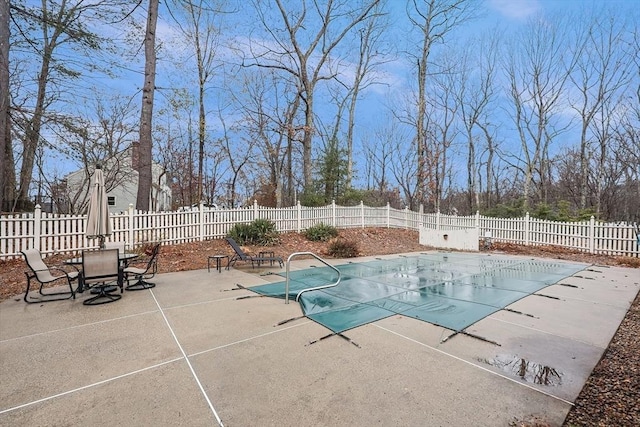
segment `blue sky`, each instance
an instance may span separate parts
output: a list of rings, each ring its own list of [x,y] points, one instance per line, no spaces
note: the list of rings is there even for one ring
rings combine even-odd
[[[620,11],[628,11],[627,16],[638,16],[636,0],[478,0],[482,7],[481,17],[472,22],[466,24],[453,34],[450,43],[454,45],[464,45],[469,38],[476,39],[499,30],[506,34],[507,39],[535,16],[548,17],[558,14],[572,14],[605,7]],[[367,140],[380,121],[388,118],[391,99],[409,91],[414,84],[412,66],[404,56],[400,55],[382,67],[380,80],[386,84],[374,86],[366,90],[358,107],[360,114],[358,122],[356,141]],[[184,44],[175,24],[163,9],[158,24],[158,39],[161,44],[157,73],[157,85],[161,88],[183,85],[184,89],[196,91],[197,86],[193,83],[195,67],[189,67],[188,55],[183,51]],[[133,98],[134,105],[139,105],[140,91],[142,84],[143,58],[142,49],[136,55],[123,57],[119,78],[93,78],[93,83],[105,94],[119,93]],[[227,41],[259,35],[255,25],[244,12],[231,16],[225,16],[220,22],[223,26],[223,39]],[[388,0],[394,22],[392,43],[408,50],[412,42],[406,36],[408,28],[404,14],[404,1]],[[219,124],[215,116],[217,105],[225,103],[228,94],[218,88],[223,85],[223,80],[214,80],[208,105],[210,111],[209,130],[213,136],[220,135]],[[106,26],[99,31],[120,37],[127,37],[127,30]],[[75,169],[77,165],[69,164],[62,158],[58,157],[54,166],[61,171]],[[219,59],[228,63],[234,61],[231,50],[222,48],[219,54]],[[156,93],[157,112],[166,100],[166,91],[161,89]],[[247,3],[243,0],[229,2],[241,10]],[[77,95],[79,101],[88,100],[92,95]],[[327,121],[331,119],[332,109],[326,108]],[[27,3],[38,4],[36,0],[28,0]],[[137,113],[131,120],[138,120]],[[361,152],[361,146],[355,148]],[[322,116],[322,106],[319,110]],[[504,126],[511,126],[505,122]]]

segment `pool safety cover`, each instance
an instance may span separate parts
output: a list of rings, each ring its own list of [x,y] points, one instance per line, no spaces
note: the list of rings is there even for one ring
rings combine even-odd
[[[306,316],[337,333],[397,314],[421,320],[456,331],[460,331],[489,315],[529,295],[557,282],[586,268],[587,264],[572,264],[547,260],[513,259],[498,256],[457,253],[435,253],[413,256],[338,265],[342,278],[339,286],[303,293],[299,301]],[[298,291],[335,282],[337,273],[326,266],[290,272],[289,298],[294,302]],[[252,291],[263,295],[284,298],[286,281],[252,287]]]

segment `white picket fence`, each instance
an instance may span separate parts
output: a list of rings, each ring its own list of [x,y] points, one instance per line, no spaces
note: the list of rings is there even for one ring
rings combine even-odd
[[[507,242],[525,245],[555,245],[595,254],[640,257],[640,240],[635,224],[607,224],[596,221],[592,216],[591,221],[577,222],[555,222],[531,218],[528,214],[523,218],[499,218],[485,217],[478,214],[470,216],[454,216],[437,213],[428,214],[385,207],[370,207],[362,205],[350,207],[338,206],[334,204],[322,207],[304,207],[299,205],[285,208],[273,208],[261,207],[254,203],[253,207],[238,209],[210,209],[203,206],[189,212],[149,212],[135,211],[132,206],[126,213],[112,215],[113,233],[106,241],[125,241],[131,248],[150,241],[161,241],[164,245],[223,238],[235,223],[247,223],[261,217],[274,221],[280,232],[299,232],[320,223],[342,228],[386,227],[418,230],[421,226],[436,229],[447,230],[465,228],[478,228],[481,237],[489,232],[493,242]],[[43,213],[37,205],[33,213],[0,216],[0,260],[21,256],[20,251],[29,248],[38,248],[44,255],[60,253],[75,254],[82,250],[96,247],[96,241],[85,238],[86,215],[75,216]]]

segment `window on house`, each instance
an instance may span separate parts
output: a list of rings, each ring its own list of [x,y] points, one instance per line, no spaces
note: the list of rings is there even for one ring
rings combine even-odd
[[[114,196],[109,196],[107,197],[108,205],[111,206],[115,206],[116,204],[116,197]]]

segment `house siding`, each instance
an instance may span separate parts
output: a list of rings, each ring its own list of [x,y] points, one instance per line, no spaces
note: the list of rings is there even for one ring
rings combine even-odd
[[[107,160],[102,167],[107,177],[107,197],[115,197],[115,205],[110,205],[108,210],[112,213],[118,213],[126,211],[130,205],[135,206],[137,197],[138,179],[138,172],[132,168],[133,147],[130,147],[116,155],[113,159]],[[70,202],[69,212],[80,213],[85,212],[90,192],[88,187],[91,181],[84,170],[78,170],[65,177],[67,192]],[[163,211],[171,209],[172,199],[171,189],[167,184],[167,177],[162,166],[156,163],[152,164],[152,190],[150,196],[150,211]],[[118,163],[118,177],[113,177],[109,168]],[[112,181],[108,182],[110,176]]]

